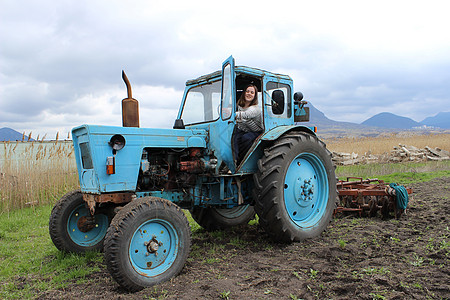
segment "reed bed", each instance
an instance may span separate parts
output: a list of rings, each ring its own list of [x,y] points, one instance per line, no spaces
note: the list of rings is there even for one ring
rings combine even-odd
[[[398,134],[392,134],[375,137],[351,137],[335,139],[329,138],[324,140],[327,145],[327,147],[330,151],[351,153],[353,152],[362,155],[366,153],[370,153],[376,155],[390,152],[394,146],[398,146],[399,144],[413,146],[420,148],[424,148],[427,146],[434,148],[438,147],[445,150],[450,151],[450,134],[446,133],[440,134],[418,135],[402,133]]]
[[[64,194],[68,191],[79,188],[78,178],[72,142],[70,141],[60,141],[56,140],[51,142],[41,141],[28,141],[6,142],[0,143],[0,212],[10,211],[15,209],[46,204],[53,204]]]
[[[58,141],[58,136],[55,141],[50,142],[44,141],[36,141],[0,142],[0,213],[22,208],[47,204],[53,204],[65,193],[79,188],[78,176],[74,156],[72,141]],[[325,140],[329,149],[338,152],[354,152],[361,155],[365,153],[380,154],[390,151],[399,144],[404,144],[422,148],[426,146],[450,150],[450,134],[432,134],[430,135],[412,135],[408,136],[396,135],[391,135],[374,138],[364,137],[357,138],[329,139]],[[450,160],[441,162],[406,163],[394,164],[376,164],[342,167],[338,167],[336,172],[339,177],[354,176],[365,177],[375,177],[396,172],[428,172],[442,170],[450,170]]]

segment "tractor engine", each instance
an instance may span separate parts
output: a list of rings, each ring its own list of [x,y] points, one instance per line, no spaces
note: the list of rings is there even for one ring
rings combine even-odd
[[[140,171],[138,181],[138,191],[153,190],[169,190],[192,186],[196,184],[197,175],[207,173],[212,171],[216,168],[217,162],[216,158],[204,159],[201,148],[181,149],[165,149],[145,148],[142,154]]]

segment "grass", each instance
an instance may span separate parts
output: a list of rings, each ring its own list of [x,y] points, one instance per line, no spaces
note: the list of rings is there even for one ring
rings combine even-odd
[[[418,162],[402,163],[380,164],[355,165],[345,166],[337,166],[336,171],[336,176],[341,179],[345,179],[348,177],[375,178],[381,179],[387,182],[407,183],[428,181],[437,177],[446,177],[450,176],[450,160],[445,161],[433,162]]]
[[[48,221],[52,206],[45,205],[34,208],[28,208],[0,214],[0,283],[0,299],[21,299],[34,298],[37,291],[44,291],[62,288],[72,283],[85,281],[87,275],[99,270],[99,265],[103,260],[102,253],[91,252],[84,255],[66,254],[57,250],[52,243],[48,231]]]

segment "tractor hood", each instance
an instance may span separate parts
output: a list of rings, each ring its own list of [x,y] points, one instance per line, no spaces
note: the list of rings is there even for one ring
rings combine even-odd
[[[82,125],[72,129],[74,149],[81,189],[83,192],[96,194],[108,192],[123,191],[135,191],[140,167],[142,153],[144,148],[177,148],[181,149],[194,147],[199,148],[205,148],[208,136],[207,131],[199,129],[159,129],[128,127],[102,126],[96,125]],[[107,164],[114,163],[114,174],[107,174]]]

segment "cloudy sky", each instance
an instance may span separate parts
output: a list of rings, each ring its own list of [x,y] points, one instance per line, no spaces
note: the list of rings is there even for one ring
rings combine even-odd
[[[234,55],[237,65],[250,66],[290,75],[293,79],[295,90],[304,92],[305,98],[332,119],[359,123],[378,113],[388,111],[420,121],[441,111],[450,111],[450,5],[448,1],[264,1],[153,1],[40,0],[36,1],[0,0],[0,128],[5,127],[52,137],[59,131],[62,137],[73,127],[84,123],[121,126],[121,100],[127,96],[120,72],[125,70],[132,84],[133,96],[140,101],[140,119],[142,127],[172,128],[186,80],[218,70],[227,56]]]

